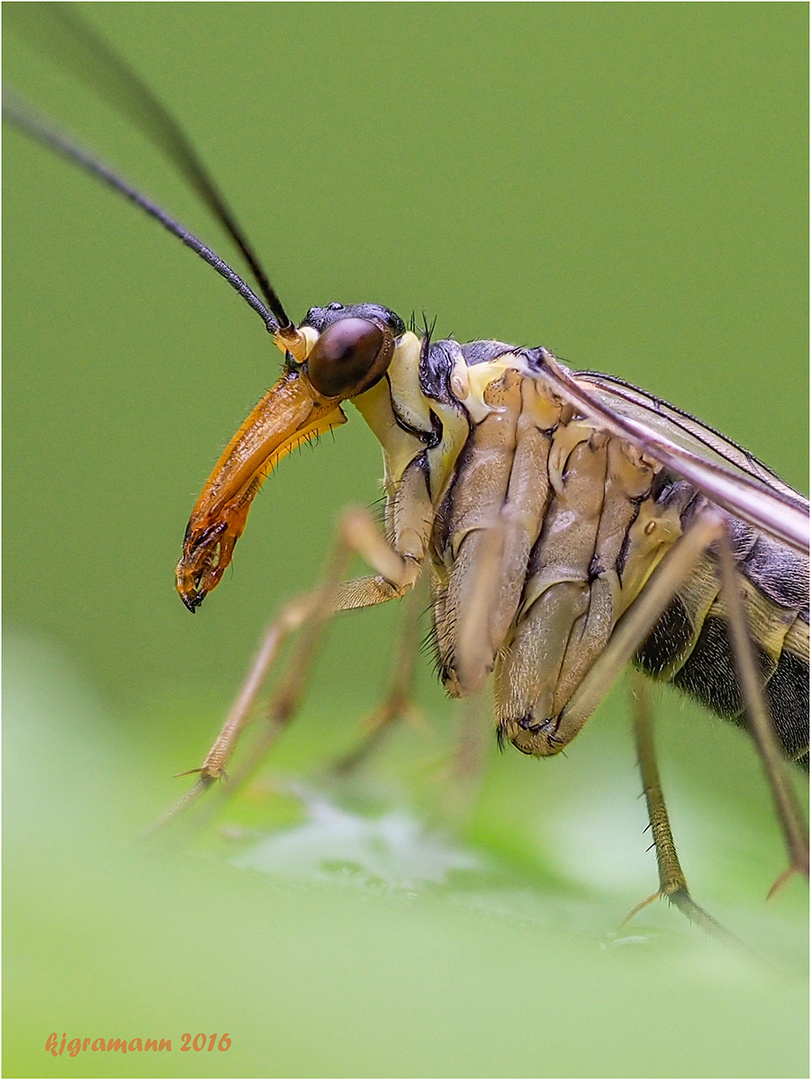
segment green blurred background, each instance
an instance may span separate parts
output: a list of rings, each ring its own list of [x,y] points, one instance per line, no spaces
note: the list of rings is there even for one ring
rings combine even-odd
[[[806,891],[794,881],[768,906],[761,901],[784,859],[758,766],[744,739],[666,691],[658,701],[663,768],[686,866],[698,899],[779,965],[769,974],[716,950],[659,904],[617,938],[611,931],[653,883],[622,687],[562,759],[542,764],[490,751],[481,797],[451,851],[486,863],[474,885],[395,873],[372,889],[359,854],[360,887],[346,888],[345,875],[246,873],[223,844],[165,853],[125,844],[180,791],[172,773],[197,763],[213,738],[264,625],[283,601],[314,582],[341,505],[378,500],[379,449],[358,416],[318,447],[294,454],[266,484],[226,579],[193,620],[173,592],[173,570],[190,508],[222,447],[278,371],[279,359],[256,318],[212,272],[122,200],[10,131],[4,153],[4,378],[7,893],[6,1075],[68,1075],[801,1075],[807,1071]],[[677,403],[744,444],[802,490],[807,489],[807,7],[795,4],[187,4],[85,4],[83,11],[178,114],[230,199],[294,318],[314,304],[370,300],[437,319],[437,334],[547,345],[577,368],[607,370]],[[230,259],[231,250],[179,179],[139,135],[14,31],[39,18],[31,5],[4,4],[4,75]],[[387,609],[349,616],[332,629],[299,723],[281,745],[276,767],[303,773],[347,745],[384,687],[399,615]],[[424,662],[419,696],[430,732],[400,731],[357,784],[378,801],[360,820],[412,803],[418,832],[435,813],[455,719]],[[175,1054],[165,1060],[45,1057],[48,1032],[119,1036],[229,1030],[238,1035],[228,1055]],[[258,787],[224,818],[260,830],[279,817],[302,823],[293,798],[262,798]]]

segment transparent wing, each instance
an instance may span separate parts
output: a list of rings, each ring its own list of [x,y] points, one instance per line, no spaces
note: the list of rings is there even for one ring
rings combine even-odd
[[[799,551],[807,552],[809,547],[809,502],[746,450],[690,415],[621,380],[593,372],[571,373],[547,353],[545,357],[547,372],[561,397],[619,437],[633,443],[648,456],[692,484],[705,496],[728,512]]]
[[[751,478],[764,482],[770,489],[780,491],[791,499],[803,501],[802,497],[767,466],[748,451],[719,432],[686,412],[622,380],[596,372],[576,372],[575,377],[580,384],[586,383],[593,386],[598,397],[610,407],[651,426],[660,435],[671,438],[685,448],[746,474]]]

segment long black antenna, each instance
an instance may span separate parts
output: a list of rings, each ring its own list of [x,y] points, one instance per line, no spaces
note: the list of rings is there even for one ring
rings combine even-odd
[[[215,253],[153,202],[78,144],[72,137],[59,130],[14,90],[3,87],[3,117],[10,123],[31,137],[77,164],[119,192],[157,220],[168,230],[213,267],[243,298],[260,316],[271,334],[277,333],[280,328],[278,320],[243,280]]]
[[[67,3],[44,3],[38,5],[58,24],[59,40],[42,32],[35,36],[61,66],[95,92],[101,91],[110,104],[134,124],[176,166],[227,231],[245,257],[259,287],[280,328],[291,327],[292,323],[253,249],[208,170],[180,124],[141,78],[113,48],[90,27]]]

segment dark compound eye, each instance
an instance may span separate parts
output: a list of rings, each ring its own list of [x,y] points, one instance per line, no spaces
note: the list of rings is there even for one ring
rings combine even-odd
[[[333,324],[323,332],[313,347],[307,362],[307,372],[311,383],[317,391],[327,397],[352,396],[369,388],[385,373],[392,356],[394,344],[392,337],[376,324],[368,320],[357,318],[346,318]]]

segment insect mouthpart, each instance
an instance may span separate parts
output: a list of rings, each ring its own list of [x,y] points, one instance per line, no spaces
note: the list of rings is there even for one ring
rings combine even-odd
[[[176,566],[176,587],[186,607],[192,614],[201,605],[206,596],[219,582],[225,569],[230,562],[233,548],[242,530],[236,531],[235,524],[222,520],[200,533],[193,528],[190,521],[182,557]]]
[[[244,530],[252,501],[267,476],[281,458],[300,445],[345,422],[338,398],[321,398],[303,371],[287,371],[259,402],[228,445],[203,489],[192,512],[185,535],[182,556],[176,567],[176,587],[189,611],[195,611],[205,597],[219,582],[232,557],[234,546]]]

